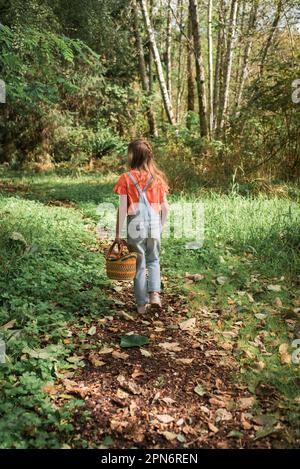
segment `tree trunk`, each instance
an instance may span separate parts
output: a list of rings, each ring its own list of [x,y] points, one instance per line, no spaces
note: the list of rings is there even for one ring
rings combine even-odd
[[[171,0],[168,0],[167,11],[167,24],[166,45],[166,70],[167,84],[167,88],[169,95],[171,103],[172,101],[172,31],[171,10]]]
[[[220,116],[219,129],[220,131],[224,126],[225,120],[227,116],[229,101],[230,86],[232,70],[232,66],[234,46],[236,29],[236,23],[239,0],[232,0],[231,3],[229,24],[228,35],[227,47],[225,65],[225,75],[224,92],[223,97],[222,108]]]
[[[193,40],[192,31],[192,25],[190,12],[189,10],[188,17],[188,30],[187,53],[187,79],[188,85],[187,108],[188,112],[190,111],[195,112],[195,98],[194,87],[193,64],[193,51],[192,44]]]
[[[149,79],[149,92],[151,96],[153,92],[153,58],[151,50],[151,46],[149,46],[149,57],[148,61]],[[149,9],[150,20],[152,23],[153,5],[153,0],[150,0]]]
[[[214,106],[213,104],[214,112],[214,130],[217,126],[217,119],[219,112],[220,101],[222,86],[222,72],[224,49],[225,27],[225,21],[224,0],[220,0],[219,13],[219,17],[218,24],[219,22],[218,35],[217,48],[215,69],[214,80]]]
[[[134,27],[136,43],[137,48],[139,56],[139,64],[140,76],[143,90],[149,98],[150,85],[149,87],[149,79],[147,75],[146,63],[145,61],[144,50],[141,36],[139,28],[139,22],[138,7],[136,1],[137,0],[133,0],[134,23]],[[148,121],[150,134],[152,136],[156,136],[158,135],[155,117],[154,113],[150,105],[146,108],[146,113]]]
[[[249,60],[252,47],[253,43],[253,36],[255,29],[256,25],[257,15],[259,4],[259,0],[255,0],[252,6],[249,22],[246,44],[242,63],[242,67],[241,72],[238,83],[238,87],[236,101],[236,106],[237,112],[241,105],[245,83],[248,75]]]
[[[176,119],[177,125],[180,121],[181,100],[182,90],[182,67],[183,45],[183,0],[178,0],[177,9],[179,11],[180,19],[179,18],[180,27],[179,39],[178,58],[177,82],[176,107]]]
[[[198,95],[199,107],[200,133],[201,137],[205,137],[208,135],[207,110],[207,105],[205,83],[205,73],[202,52],[200,34],[199,26],[198,7],[197,0],[189,0],[190,11],[192,24],[192,28],[194,43],[194,51],[196,67],[196,75]]]
[[[149,16],[146,0],[139,0],[144,20],[145,26],[148,36],[156,68],[162,96],[164,106],[167,116],[169,123],[173,125],[175,124],[174,114],[167,87],[163,72],[163,69],[159,52],[157,47],[155,35],[152,26]]]
[[[238,92],[238,88],[242,72],[242,65],[243,53],[242,51],[245,39],[247,38],[246,23],[246,16],[250,16],[247,10],[247,0],[241,0],[242,2],[241,14],[241,18],[237,20],[237,28],[238,32],[237,47],[238,51],[236,61],[236,65],[235,88],[235,99]],[[251,12],[250,15],[251,17]]]
[[[268,38],[264,48],[262,52],[260,67],[260,72],[259,70],[260,77],[262,76],[264,69],[266,58],[274,37],[275,32],[279,23],[281,16],[283,4],[283,0],[278,0],[277,8],[276,12]]]
[[[212,0],[209,0],[208,5],[208,57],[209,79],[209,123],[210,135],[212,136],[213,132],[214,114],[214,93],[213,70],[213,49],[212,26],[212,22],[213,4]]]

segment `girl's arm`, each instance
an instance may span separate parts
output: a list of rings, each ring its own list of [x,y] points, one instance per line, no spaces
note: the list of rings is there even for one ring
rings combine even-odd
[[[122,230],[127,214],[127,195],[120,195],[120,199],[119,206],[117,213],[116,230],[116,236],[115,241],[120,242],[121,242],[122,236]]]

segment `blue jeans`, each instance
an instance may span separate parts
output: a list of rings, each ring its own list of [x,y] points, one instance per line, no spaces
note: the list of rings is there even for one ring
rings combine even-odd
[[[133,251],[137,253],[137,270],[134,282],[134,290],[136,302],[139,305],[144,305],[149,303],[149,292],[160,292],[161,288],[160,265],[160,237],[151,238],[151,237],[146,238],[138,237],[135,239],[129,236],[127,240],[130,247]],[[148,269],[148,279],[146,273],[146,269]]]

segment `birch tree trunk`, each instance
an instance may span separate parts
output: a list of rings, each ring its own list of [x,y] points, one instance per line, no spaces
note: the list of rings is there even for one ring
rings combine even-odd
[[[238,34],[237,45],[238,53],[236,59],[236,65],[235,88],[235,99],[238,92],[238,88],[240,81],[242,70],[243,51],[242,51],[245,40],[245,37],[247,40],[246,20],[246,16],[249,16],[249,12],[247,10],[247,0],[241,0],[242,2],[241,12],[240,19],[237,19],[237,26]],[[251,16],[251,11],[250,14]]]
[[[209,125],[210,135],[212,136],[213,132],[214,114],[214,93],[213,70],[213,49],[212,26],[212,22],[213,4],[212,0],[209,0],[208,5],[208,57],[209,79]]]
[[[138,7],[136,1],[137,0],[133,0],[134,25],[136,44],[139,56],[139,66],[142,88],[145,93],[149,97],[150,92],[149,79],[147,73],[144,51],[142,40],[139,27],[139,22]],[[150,135],[154,136],[158,135],[155,117],[154,113],[150,105],[146,108],[146,113],[149,127]]]
[[[277,9],[275,15],[268,38],[262,53],[260,67],[260,76],[262,76],[264,69],[266,58],[271,45],[278,25],[281,17],[283,6],[283,2],[282,0],[278,0]]]
[[[253,43],[253,35],[255,30],[257,18],[258,9],[259,5],[259,0],[255,0],[252,6],[249,22],[249,26],[248,29],[245,49],[243,58],[241,71],[238,83],[237,95],[236,100],[236,105],[237,113],[241,105],[244,88],[246,80],[248,76],[249,68],[249,60],[252,47]]]
[[[182,90],[182,67],[183,45],[183,0],[178,0],[177,7],[178,12],[179,10],[179,26],[180,30],[179,37],[178,62],[177,77],[177,83],[176,104],[176,119],[177,125],[180,121],[181,100]]]
[[[148,66],[149,74],[149,92],[151,96],[153,92],[153,58],[151,49],[151,45],[149,48],[148,46],[149,52]],[[150,0],[149,6],[149,10],[150,22],[152,22],[153,6],[153,0]]]
[[[145,26],[148,36],[156,68],[162,96],[164,106],[167,117],[170,124],[173,125],[175,124],[175,120],[172,106],[164,76],[162,64],[159,52],[157,47],[155,35],[152,26],[149,16],[146,0],[139,0],[144,20]]]
[[[167,11],[167,25],[166,46],[166,70],[167,84],[167,88],[169,95],[171,103],[172,101],[172,53],[171,55],[172,49],[172,23],[171,18],[172,20],[171,7],[171,0],[168,0]]]
[[[193,64],[193,54],[192,41],[193,43],[192,27],[190,11],[189,8],[188,17],[188,29],[187,52],[187,80],[188,84],[187,85],[188,89],[187,104],[187,108],[188,112],[190,111],[195,112],[195,98],[194,87]]]
[[[230,86],[232,70],[232,66],[234,46],[235,40],[237,15],[239,0],[232,0],[231,3],[229,23],[228,34],[228,39],[226,55],[225,70],[225,75],[224,92],[221,112],[219,126],[220,131],[224,126],[225,120],[227,116],[229,101]]]
[[[219,112],[220,100],[221,96],[222,84],[222,70],[224,50],[225,26],[225,21],[224,0],[220,0],[219,10],[218,31],[217,47],[215,68],[214,81],[214,97],[213,101],[214,117],[214,131],[217,126],[217,119]]]
[[[189,0],[190,11],[192,24],[192,28],[194,43],[194,50],[196,69],[196,75],[198,95],[199,107],[200,133],[201,137],[206,137],[208,134],[207,109],[207,104],[205,84],[205,74],[203,58],[202,53],[200,33],[199,26],[198,7],[197,0]]]

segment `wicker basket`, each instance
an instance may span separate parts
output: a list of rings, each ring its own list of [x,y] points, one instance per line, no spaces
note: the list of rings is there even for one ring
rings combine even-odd
[[[137,254],[134,252],[128,252],[126,255],[123,251],[125,246],[129,251],[127,243],[123,240],[121,244],[115,241],[110,247],[107,254],[106,259],[106,269],[108,278],[113,280],[124,281],[129,281],[134,279],[136,272],[136,266]],[[118,247],[118,252],[114,251],[116,244]]]

